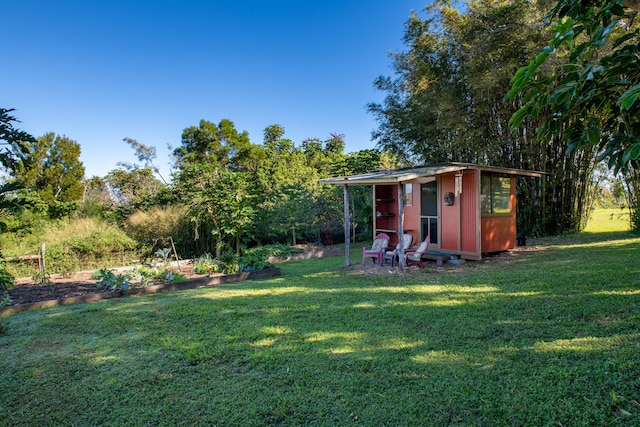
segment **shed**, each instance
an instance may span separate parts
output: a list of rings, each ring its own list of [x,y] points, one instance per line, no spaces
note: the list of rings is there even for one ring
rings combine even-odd
[[[352,186],[371,186],[373,194],[373,235],[383,232],[391,236],[390,246],[395,246],[404,232],[412,234],[414,242],[420,242],[428,235],[430,239],[429,251],[454,255],[467,260],[480,260],[483,253],[497,252],[512,249],[516,246],[517,235],[516,222],[516,177],[541,177],[541,172],[478,165],[465,163],[447,163],[392,170],[380,170],[365,174],[321,179],[320,184],[340,185],[344,187],[345,239],[349,243],[349,216],[348,188]],[[346,256],[349,265],[348,247],[347,242]]]

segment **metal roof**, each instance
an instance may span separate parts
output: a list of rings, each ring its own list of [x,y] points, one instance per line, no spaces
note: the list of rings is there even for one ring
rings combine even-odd
[[[464,163],[448,163],[444,164],[427,165],[402,169],[391,169],[374,171],[366,174],[335,177],[320,179],[319,183],[323,184],[346,185],[368,185],[391,184],[409,181],[419,178],[434,176],[468,170],[479,170],[517,176],[539,177],[543,174],[541,172],[495,167]]]

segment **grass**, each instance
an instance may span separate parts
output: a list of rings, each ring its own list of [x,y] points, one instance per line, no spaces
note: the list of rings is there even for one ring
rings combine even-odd
[[[530,255],[520,255],[505,263],[468,263],[458,272],[432,268],[402,277],[392,274],[373,276],[348,274],[342,269],[343,257],[284,263],[282,277],[258,281],[20,313],[1,319],[7,332],[0,336],[0,404],[0,425],[320,425],[370,426],[375,425],[537,426],[634,425],[640,424],[640,329],[640,238],[620,232],[584,234]]]
[[[620,209],[611,208],[607,209],[596,209],[591,211],[590,219],[585,229],[585,232],[590,233],[596,233],[622,231],[629,230],[630,226],[630,214],[628,209]]]

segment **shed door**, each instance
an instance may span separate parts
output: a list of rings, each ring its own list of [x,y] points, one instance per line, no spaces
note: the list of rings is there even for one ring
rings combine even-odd
[[[429,234],[430,236],[430,242],[437,245],[438,243],[438,223],[439,219],[438,204],[438,181],[434,180],[432,182],[421,184],[420,188],[421,192],[421,241]]]

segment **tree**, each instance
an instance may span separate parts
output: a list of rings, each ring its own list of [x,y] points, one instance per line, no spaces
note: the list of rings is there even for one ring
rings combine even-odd
[[[427,17],[423,19],[415,12],[407,23],[404,40],[408,50],[392,55],[396,78],[380,77],[374,83],[377,88],[387,93],[383,104],[369,104],[369,111],[375,115],[380,125],[374,133],[378,148],[395,154],[401,162],[410,163],[467,162],[496,166],[538,170],[546,173],[541,180],[518,180],[518,226],[529,234],[552,234],[579,229],[587,216],[590,195],[594,187],[592,173],[597,163],[595,152],[569,153],[558,143],[545,144],[533,137],[540,120],[535,118],[526,119],[517,133],[509,133],[509,119],[519,107],[519,99],[505,101],[503,97],[511,87],[510,79],[550,37],[540,23],[547,4],[546,0],[535,2],[520,0],[509,1],[483,0],[469,3],[465,11],[456,10],[446,1],[438,1],[426,9]]]
[[[79,144],[65,136],[60,136],[50,132],[35,140],[26,142],[27,153],[24,160],[18,163],[14,175],[31,194],[23,193],[27,197],[32,199],[36,196],[48,205],[50,217],[62,217],[77,209],[77,202],[81,200],[84,192],[84,177],[85,169],[79,158],[81,151]]]
[[[297,242],[300,237],[316,239],[317,231],[314,227],[316,223],[315,206],[319,189],[317,181],[319,177],[318,168],[323,168],[326,157],[316,139],[308,139],[303,145],[307,151],[295,147],[292,141],[284,137],[286,132],[282,126],[275,124],[265,128],[263,146],[267,155],[256,174],[255,191],[257,207],[256,234],[261,240],[274,241],[284,241],[291,232],[293,242]]]
[[[109,193],[112,201],[112,205],[115,209],[117,218],[121,220],[138,209],[147,209],[160,204],[165,204],[171,199],[170,190],[155,177],[151,168],[147,167],[131,170],[119,169],[115,169],[109,172],[104,178],[104,182],[107,184]]]
[[[244,171],[256,167],[264,155],[258,147],[250,143],[248,131],[238,132],[233,122],[227,119],[223,119],[217,124],[201,119],[199,126],[192,126],[183,130],[181,146],[174,150],[174,156],[176,160],[176,166],[180,168],[189,163],[214,162],[231,170]]]
[[[167,185],[167,182],[160,172],[159,167],[154,162],[157,157],[156,147],[152,146],[147,146],[131,138],[126,137],[122,140],[130,145],[134,150],[139,162],[143,162],[143,166],[151,169],[154,173],[158,175],[164,184]],[[118,164],[126,169],[130,170],[139,168],[139,166],[135,164],[129,164],[125,162],[121,162]]]
[[[11,176],[15,176],[15,172],[19,164],[26,164],[28,152],[27,144],[31,144],[35,143],[35,138],[29,134],[14,127],[14,123],[18,122],[16,118],[10,114],[16,110],[10,109],[0,108],[0,163],[2,166],[2,172]],[[6,181],[4,179],[0,186],[0,229],[4,229],[6,226],[4,219],[5,214],[9,211],[14,211],[20,208],[20,200],[10,195],[24,186],[18,181],[12,180]]]
[[[177,176],[177,190],[184,200],[189,200],[188,214],[196,229],[196,238],[199,237],[198,229],[202,228],[209,231],[213,239],[216,257],[220,256],[225,249],[234,248],[239,254],[241,241],[249,237],[253,224],[253,218],[255,214],[251,194],[248,187],[248,180],[244,173],[231,171],[219,164],[199,162],[186,165],[181,169]]]
[[[598,150],[600,159],[605,159],[611,168],[625,171],[627,178],[635,177],[640,166],[640,61],[638,40],[640,36],[640,29],[633,19],[640,9],[639,2],[624,0],[604,0],[588,1],[560,0],[548,15],[547,20],[552,22],[553,39],[527,64],[517,71],[512,80],[512,87],[505,99],[511,100],[522,97],[522,107],[512,115],[510,122],[511,128],[516,130],[527,118],[543,118],[537,133],[541,140],[547,142],[559,140],[569,153],[588,150]],[[557,66],[548,66],[551,61],[559,62]],[[630,187],[639,188],[637,182]],[[634,227],[640,229],[640,221]]]

